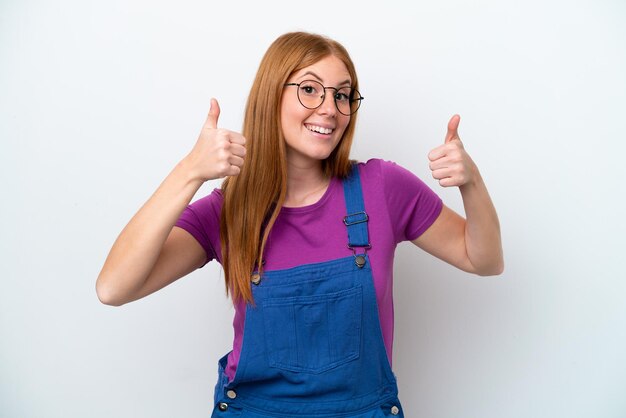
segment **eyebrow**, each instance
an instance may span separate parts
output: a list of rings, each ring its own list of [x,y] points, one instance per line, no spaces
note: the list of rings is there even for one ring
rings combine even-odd
[[[321,82],[323,81],[322,78],[312,71],[310,71],[310,70],[306,72],[299,77],[297,77],[301,79],[304,77],[308,75],[312,76]],[[346,85],[350,86],[352,84],[351,83],[350,79],[347,79],[337,85],[341,86]]]

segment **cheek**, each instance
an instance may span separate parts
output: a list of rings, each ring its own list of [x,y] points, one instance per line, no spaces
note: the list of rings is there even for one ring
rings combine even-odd
[[[298,127],[301,123],[303,119],[301,114],[292,106],[288,105],[283,102],[281,106],[281,114],[280,119],[282,126],[283,131],[292,130]]]
[[[340,122],[341,135],[342,137],[346,130],[350,121],[350,117],[345,117],[345,119],[342,119]]]

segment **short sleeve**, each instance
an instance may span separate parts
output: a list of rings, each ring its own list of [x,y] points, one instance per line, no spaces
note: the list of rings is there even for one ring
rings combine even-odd
[[[439,215],[443,207],[443,203],[439,196],[418,177],[406,169],[392,162],[386,161],[381,161],[381,171],[388,210],[393,227],[396,242],[416,239],[432,225]]]
[[[220,189],[215,189],[212,193],[198,200],[187,206],[179,218],[175,225],[183,229],[192,235],[198,242],[206,252],[206,262],[219,258],[219,233],[220,215],[223,199]]]

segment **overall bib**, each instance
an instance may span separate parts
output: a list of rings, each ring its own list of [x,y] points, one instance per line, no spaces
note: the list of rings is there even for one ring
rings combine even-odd
[[[227,355],[219,361],[219,376],[215,391],[213,418],[326,417],[360,418],[403,417],[396,381],[390,367],[381,332],[374,284],[366,250],[370,247],[367,226],[368,219],[364,206],[358,170],[355,164],[349,177],[343,182],[347,213],[344,219],[348,234],[348,247],[354,251],[353,255],[331,261],[304,265],[288,269],[263,272],[262,278],[253,282],[252,288],[255,305],[247,304],[241,355],[234,380],[230,383],[225,373]]]

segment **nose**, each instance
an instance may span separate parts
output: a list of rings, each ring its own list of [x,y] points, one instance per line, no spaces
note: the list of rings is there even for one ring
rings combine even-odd
[[[333,89],[326,88],[323,100],[321,105],[317,109],[320,114],[327,115],[334,117],[336,114],[337,110],[334,97],[335,93]]]

